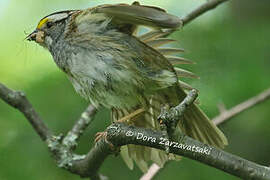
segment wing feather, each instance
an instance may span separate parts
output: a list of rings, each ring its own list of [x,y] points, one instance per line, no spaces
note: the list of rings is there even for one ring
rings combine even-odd
[[[178,17],[165,12],[164,10],[156,7],[139,5],[138,3],[133,3],[132,5],[124,4],[108,5],[104,5],[96,7],[94,10],[95,13],[103,13],[110,17],[112,17],[112,20],[116,22],[126,24],[141,25],[159,28],[177,28],[181,26],[182,22],[180,18]]]

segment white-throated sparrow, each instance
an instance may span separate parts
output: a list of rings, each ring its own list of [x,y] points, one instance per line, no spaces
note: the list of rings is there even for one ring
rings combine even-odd
[[[123,119],[136,126],[157,129],[161,128],[156,119],[160,113],[161,107],[165,105],[171,107],[180,103],[186,95],[182,88],[189,86],[184,83],[179,83],[178,76],[195,77],[192,73],[172,66],[172,63],[189,63],[189,61],[170,55],[181,51],[181,49],[159,47],[174,40],[164,38],[171,29],[175,29],[180,27],[182,23],[178,17],[169,14],[160,8],[149,6],[143,6],[136,2],[131,5],[124,4],[108,5],[103,5],[83,10],[73,10],[57,12],[49,15],[41,19],[35,31],[28,35],[27,39],[36,42],[50,51],[56,64],[62,70],[66,73],[77,92],[96,106],[100,105],[112,110],[112,121]],[[223,134],[194,103],[185,113],[183,118],[177,127],[188,135],[205,143],[216,146],[221,147],[227,144],[226,138]],[[141,170],[146,171],[148,166],[147,162],[151,160],[161,166],[170,158],[165,152],[150,148],[133,145],[128,145],[121,148],[121,153],[125,161],[131,169],[133,166],[133,160],[137,163]],[[155,29],[141,36],[135,35],[139,25],[151,27]]]

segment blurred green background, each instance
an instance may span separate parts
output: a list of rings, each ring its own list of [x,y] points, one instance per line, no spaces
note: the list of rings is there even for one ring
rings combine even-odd
[[[184,65],[184,67],[191,70],[200,76],[200,80],[186,80],[193,86],[200,90],[200,98],[201,106],[211,118],[219,114],[217,104],[222,102],[229,108],[259,93],[270,86],[270,20],[270,2],[266,0],[240,0],[223,4],[216,9],[202,16],[171,36],[180,41],[174,44],[187,50],[182,56],[194,60],[196,65]],[[75,93],[71,85],[64,74],[58,70],[49,53],[42,48],[35,44],[24,41],[24,37],[34,29],[37,23],[43,16],[59,10],[85,8],[105,3],[117,3],[122,2],[131,3],[132,1],[66,0],[41,1],[27,0],[0,0],[0,82],[11,88],[24,91],[36,109],[49,126],[57,133],[66,133],[88,104],[80,96]],[[0,180],[11,180],[20,179],[35,180],[39,179],[46,180],[79,180],[79,177],[61,169],[57,168],[46,147],[23,116],[13,108],[0,101]],[[220,127],[229,139],[229,146],[224,150],[260,164],[269,165],[270,161],[270,132],[270,100],[250,109],[227,122]],[[185,158],[180,162],[171,162],[154,179],[199,179],[203,180],[216,179],[239,179],[221,171],[191,160]],[[108,157],[100,171],[112,179],[124,180],[128,178],[136,180],[142,175],[138,168],[132,171],[127,168],[120,157]],[[159,6],[178,16],[182,16],[204,2],[204,0],[170,0],[166,1],[142,0],[141,4],[155,5]],[[96,132],[104,130],[110,123],[108,110],[100,110],[94,122],[81,139],[77,153],[86,153],[93,144],[93,137]]]

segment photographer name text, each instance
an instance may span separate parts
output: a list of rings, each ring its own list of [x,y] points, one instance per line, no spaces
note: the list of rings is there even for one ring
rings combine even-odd
[[[141,140],[154,143],[158,142],[161,146],[162,145],[169,147],[181,149],[198,153],[200,153],[208,155],[211,153],[211,148],[203,147],[204,148],[197,146],[193,145],[189,145],[176,142],[168,140],[168,139],[162,137],[157,140],[157,138],[149,136],[147,136],[142,133],[137,133],[136,138],[137,140]],[[127,131],[126,134],[126,136],[132,136],[135,134],[131,131]]]

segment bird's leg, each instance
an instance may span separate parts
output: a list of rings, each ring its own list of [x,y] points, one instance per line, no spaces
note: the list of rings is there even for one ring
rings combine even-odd
[[[141,108],[139,109],[138,109],[135,111],[123,117],[116,121],[117,122],[127,122],[131,119],[144,112],[146,111],[142,108]],[[112,145],[114,144],[112,144],[106,140],[107,134],[107,132],[105,131],[103,132],[97,132],[95,136],[95,143],[96,143],[102,139],[103,138],[104,138],[106,142],[110,145],[111,149],[115,149],[116,148]]]
[[[117,122],[125,122],[132,118],[133,118],[142,113],[145,111],[143,108],[139,108],[141,109],[138,109],[135,111],[127,115],[116,121]],[[106,130],[105,132],[97,132],[95,136],[95,142],[98,142],[101,138],[105,138],[106,139],[107,134]]]
[[[95,141],[94,139],[95,143],[102,139],[103,138],[107,139],[106,138],[107,136],[107,132],[105,131],[101,132],[97,132],[95,135]]]
[[[139,109],[138,109],[135,111],[127,115],[116,121],[117,122],[124,122],[128,121],[133,118],[142,113],[146,111],[142,108],[141,108]]]

